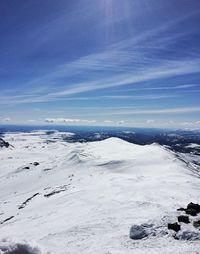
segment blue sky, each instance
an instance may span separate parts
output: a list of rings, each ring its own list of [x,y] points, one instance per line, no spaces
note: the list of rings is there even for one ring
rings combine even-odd
[[[123,126],[200,128],[200,27],[200,0],[194,0],[68,0],[44,0],[0,0],[0,123],[59,124],[100,125]]]

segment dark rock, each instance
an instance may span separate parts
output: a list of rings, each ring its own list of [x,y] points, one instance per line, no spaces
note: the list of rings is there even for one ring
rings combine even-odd
[[[44,171],[49,171],[53,169],[50,168],[45,168]]]
[[[194,220],[193,225],[195,228],[199,228],[200,230],[200,220],[196,221],[195,222]]]
[[[191,202],[191,204],[190,202],[187,206],[187,209],[193,209],[197,211],[197,213],[200,213],[200,205],[199,204],[195,204]]]
[[[176,239],[181,240],[195,241],[195,240],[199,241],[200,239],[200,233],[198,232],[191,231],[187,230],[188,231],[181,231],[177,233],[176,238]]]
[[[0,139],[0,147],[5,147],[7,148],[11,145],[9,143],[5,141],[1,138]]]
[[[52,196],[53,195],[63,192],[67,190],[67,185],[63,185],[65,186],[60,186],[60,189],[56,190],[53,190],[52,192],[45,194],[44,193],[44,197],[48,197],[47,198]]]
[[[34,162],[33,164],[34,166],[38,166],[40,164],[38,162]]]
[[[181,227],[177,222],[175,223],[171,223],[173,224],[169,223],[168,225],[168,229],[173,230],[176,232],[178,232],[181,228]]]
[[[190,223],[189,216],[185,215],[181,215],[179,216],[178,217],[178,222],[189,223]]]
[[[22,203],[23,204],[19,206],[18,209],[23,209],[27,204],[29,202],[35,197],[40,194],[38,193],[37,193],[33,195]]]
[[[31,169],[29,168],[31,167],[27,166],[22,169]]]
[[[0,223],[1,224],[3,224],[8,221],[14,218],[14,216],[10,216],[10,217],[1,222]]]
[[[183,208],[179,208],[179,209],[176,210],[178,211],[185,211],[187,209]]]
[[[186,214],[188,214],[192,216],[196,216],[197,215],[197,211],[194,209],[187,209],[185,210]]]
[[[133,225],[130,230],[130,238],[134,240],[137,240],[142,239],[148,236],[149,234],[146,228],[141,225]]]

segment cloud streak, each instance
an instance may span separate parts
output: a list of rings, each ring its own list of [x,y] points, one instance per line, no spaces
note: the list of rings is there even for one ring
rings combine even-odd
[[[88,92],[137,84],[149,81],[158,80],[184,75],[199,73],[200,67],[200,58],[195,58],[193,54],[185,55],[176,59],[165,57],[164,58],[157,55],[161,44],[163,49],[169,49],[169,45],[174,43],[179,36],[187,36],[188,31],[168,35],[167,32],[175,25],[181,24],[185,20],[199,13],[199,10],[195,10],[194,12],[179,16],[178,17],[152,29],[146,31],[126,40],[110,45],[107,50],[98,53],[94,53],[78,58],[77,60],[62,64],[53,70],[49,71],[46,75],[41,76],[29,82],[29,85],[36,85],[45,86],[50,82],[59,83],[60,78],[64,79],[61,86],[59,85],[54,88],[52,92],[39,93],[26,94],[22,94],[18,97],[12,96],[10,100],[16,103],[34,103],[56,101],[74,95],[86,93]],[[183,89],[195,87],[192,85],[178,85],[180,86],[157,88],[149,88],[149,90]],[[9,97],[1,98],[1,104],[8,104]],[[72,76],[78,76],[81,82],[73,81]],[[152,49],[156,50],[156,55],[152,55]],[[86,80],[85,75],[89,76]]]
[[[148,114],[152,115],[159,114],[182,114],[193,113],[200,112],[200,107],[174,107],[176,108],[172,108],[154,109],[138,109],[120,110],[122,111],[118,110],[117,112],[113,112],[115,111],[108,113],[110,112],[105,113],[108,115],[126,115],[143,114]]]
[[[50,123],[94,123],[97,121],[95,120],[78,119],[64,118],[47,118],[46,117],[45,122]]]
[[[113,75],[110,77],[105,78],[71,85],[66,88],[62,90],[44,95],[39,96],[31,95],[27,96],[20,95],[19,97],[15,96],[5,97],[7,96],[2,97],[0,104],[8,104],[8,100],[12,103],[32,103],[54,101],[58,100],[61,98],[84,93],[88,92],[116,87],[126,86],[131,84],[132,85],[148,81],[157,80],[161,80],[164,78],[168,78],[177,76],[182,75],[199,73],[200,67],[200,58],[195,60],[177,61],[169,61],[165,62],[161,65],[157,66],[148,66],[134,72],[130,72],[125,74],[117,75]],[[186,88],[190,85],[185,86],[176,86],[176,89],[181,89]]]

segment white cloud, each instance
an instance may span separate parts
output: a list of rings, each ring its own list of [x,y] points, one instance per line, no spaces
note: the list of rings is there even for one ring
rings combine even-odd
[[[3,121],[7,122],[11,121],[11,118],[7,117],[8,118],[4,118]]]
[[[113,74],[108,77],[101,79],[98,78],[98,80],[94,79],[88,82],[84,82],[77,84],[72,85],[74,86],[68,86],[67,88],[57,92],[47,94],[47,95],[40,98],[43,100],[54,100],[57,98],[85,92],[97,90],[128,85],[142,82],[147,81],[154,80],[182,75],[195,73],[199,73],[200,63],[200,59],[195,60],[191,60],[175,61],[166,61],[158,65],[150,66],[146,66],[142,69],[135,70],[134,72],[130,71],[124,74],[114,75]]]
[[[179,89],[192,88],[198,86],[194,84],[186,84],[184,85],[179,85],[174,87],[175,90],[176,88]]]
[[[170,120],[164,123],[166,125],[173,125],[174,123],[174,121]]]
[[[178,108],[173,108],[155,109],[136,109],[120,110],[113,112],[115,111],[105,113],[105,114],[110,115],[124,115],[141,114],[180,114],[196,112],[200,112],[200,107],[176,107]]]
[[[104,120],[104,123],[113,123],[113,121],[111,120]]]
[[[180,122],[180,125],[185,126],[192,126],[196,123],[190,122],[184,121],[186,122]]]
[[[123,120],[121,120],[116,123],[119,125],[121,125],[125,123],[125,121]]]
[[[33,119],[29,119],[28,122],[37,122],[37,121]]]
[[[85,73],[86,71],[91,72],[90,79],[86,80],[80,77],[81,83],[72,82],[72,81],[62,85],[62,89],[56,90],[49,89],[49,93],[45,92],[41,92],[40,95],[36,92],[31,94],[22,94],[19,96],[0,96],[0,103],[2,105],[11,104],[33,103],[53,101],[62,99],[70,96],[87,92],[97,90],[136,84],[149,81],[174,77],[181,75],[199,73],[200,67],[200,59],[191,57],[189,58],[181,58],[176,60],[160,59],[154,59],[150,56],[145,54],[142,50],[139,51],[133,47],[130,50],[131,39],[129,43],[123,41],[120,46],[113,46],[113,49],[101,53],[88,55],[60,67],[56,70],[38,80],[32,82],[37,85],[38,82],[42,84],[47,84],[58,78],[63,77],[67,80],[71,80],[70,78],[74,72],[78,72],[80,75]],[[197,85],[191,84],[184,84],[171,87],[156,87],[144,88],[141,90],[150,89],[148,90],[163,89],[183,89],[195,87]],[[100,75],[99,69],[106,74]],[[142,61],[140,66],[137,61]],[[108,71],[108,66],[112,69]],[[92,70],[96,67],[96,72]],[[72,100],[77,98],[68,98]],[[135,97],[135,99],[139,99],[139,97]],[[169,95],[172,97],[175,95]]]
[[[178,97],[178,95],[170,94],[168,95],[110,95],[98,97],[95,98],[100,99],[104,98],[115,99],[126,99],[143,100],[154,100],[158,99],[173,98]]]
[[[185,85],[180,85],[162,86],[148,87],[136,88],[124,89],[123,91],[141,91],[156,90],[185,90],[183,89],[198,87],[196,84],[183,84]],[[119,90],[121,91],[123,90]],[[193,89],[192,91],[194,91]]]
[[[47,118],[46,117],[45,122],[52,123],[94,123],[97,121],[93,120],[79,119],[62,118],[61,118]]]
[[[147,120],[146,122],[147,124],[151,124],[155,122],[154,120]]]

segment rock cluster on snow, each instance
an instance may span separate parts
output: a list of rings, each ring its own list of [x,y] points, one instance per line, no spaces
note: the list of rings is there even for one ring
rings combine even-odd
[[[187,208],[180,208],[176,210],[181,211],[185,211],[185,213],[190,215],[192,216],[196,216],[199,212],[200,214],[200,206],[199,204],[195,204],[191,202],[191,204],[190,202],[187,206]]]
[[[1,138],[0,139],[0,147],[7,147],[5,148],[9,147],[10,144]]]
[[[199,229],[200,231],[200,220],[193,221],[193,223],[194,229],[190,230],[181,228],[184,224],[188,224],[192,222],[191,221],[189,217],[189,215],[193,217],[193,216],[197,216],[200,212],[200,206],[199,204],[195,204],[191,202],[187,206],[187,208],[180,208],[176,210],[178,211],[182,211],[186,213],[188,215],[180,215],[177,217],[179,223],[184,223],[183,225],[179,224],[176,222],[171,224],[170,222],[168,225],[168,229],[175,231],[178,234],[174,235],[175,239],[182,240],[200,240],[200,232],[194,230]]]
[[[178,222],[186,223],[186,224],[190,223],[190,221],[189,216],[187,216],[190,215],[193,216],[197,216],[200,212],[200,206],[199,204],[195,204],[191,202],[187,206],[187,208],[180,208],[176,210],[179,211],[183,211],[187,214],[188,214],[189,215],[184,215],[182,215],[178,216]],[[181,227],[177,222],[172,224],[169,223],[168,225],[168,229],[171,229],[177,232],[182,229],[181,228]],[[197,225],[198,223],[199,222],[194,222],[193,225]]]
[[[177,222],[172,223],[168,223],[167,227],[169,231],[170,230],[174,231],[173,237],[178,240],[189,240],[193,241],[196,240],[200,240],[200,228],[200,217],[196,220],[195,220],[189,217],[191,216],[192,217],[197,215],[200,214],[200,206],[199,204],[189,203],[186,208],[180,208],[176,210],[184,212],[187,214],[182,214],[178,216],[177,217]],[[156,226],[152,224],[143,224],[139,225],[133,225],[130,230],[130,238],[134,240],[140,240],[147,237],[156,236],[160,236],[165,235],[169,233],[170,232],[166,230],[161,226]],[[188,213],[188,210],[195,210],[191,213]]]

